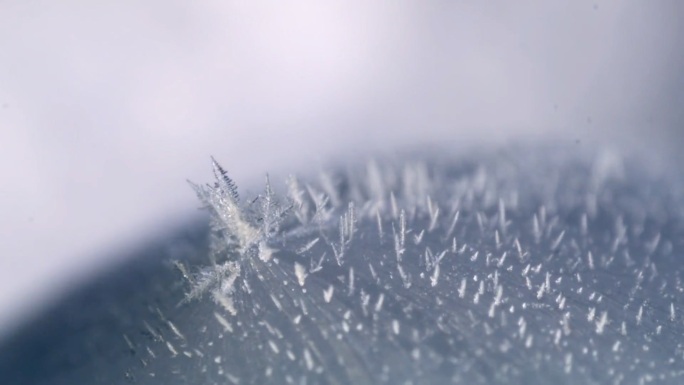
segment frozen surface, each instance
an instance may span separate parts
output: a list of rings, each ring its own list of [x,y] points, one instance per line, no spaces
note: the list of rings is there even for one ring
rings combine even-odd
[[[520,147],[492,153],[417,155],[341,167],[316,178],[291,178],[285,183],[275,183],[256,197],[241,197],[235,184],[215,162],[216,183],[193,186],[211,214],[211,226],[195,225],[143,252],[147,257],[77,295],[8,341],[0,352],[0,376],[12,383],[50,384],[99,383],[186,384],[431,384],[435,383],[604,384],[681,383],[684,372],[684,311],[681,257],[684,245],[684,191],[680,180],[655,172],[646,163],[608,151],[592,152],[570,148]]]

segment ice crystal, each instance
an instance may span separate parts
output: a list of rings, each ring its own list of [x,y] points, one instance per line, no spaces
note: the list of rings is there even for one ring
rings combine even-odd
[[[198,297],[209,291],[217,301],[225,304],[226,300],[230,301],[236,279],[240,276],[243,263],[256,256],[267,260],[272,251],[267,245],[268,240],[278,233],[280,226],[292,207],[283,203],[274,193],[267,174],[264,193],[245,204],[240,203],[238,188],[225,169],[213,157],[211,158],[215,179],[213,184],[199,185],[189,182],[206,209],[210,210],[212,236],[210,254],[213,266],[200,271],[194,279],[194,287],[187,297],[190,299]]]

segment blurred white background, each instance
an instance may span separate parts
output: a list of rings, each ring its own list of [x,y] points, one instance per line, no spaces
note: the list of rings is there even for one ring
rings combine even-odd
[[[0,329],[108,262],[101,257],[139,243],[193,212],[199,205],[184,179],[202,182],[210,178],[209,155],[216,155],[239,184],[259,181],[265,171],[288,172],[313,168],[320,161],[437,141],[458,146],[499,144],[509,140],[551,139],[635,143],[659,150],[682,144],[679,129],[684,117],[684,60],[684,3],[676,1],[475,1],[353,2],[183,1],[175,0],[98,2],[2,0],[0,8]]]

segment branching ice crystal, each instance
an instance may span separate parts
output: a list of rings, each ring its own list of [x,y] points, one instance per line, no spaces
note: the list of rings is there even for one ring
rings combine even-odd
[[[195,298],[210,290],[215,299],[224,305],[232,292],[235,281],[240,274],[242,259],[258,256],[263,259],[269,259],[271,250],[266,245],[266,241],[278,232],[281,224],[293,205],[284,205],[273,191],[267,174],[264,194],[245,204],[241,204],[236,185],[219,163],[211,157],[215,180],[214,184],[198,185],[189,181],[200,200],[210,212],[212,235],[210,255],[213,266],[203,270],[195,277],[194,286],[188,297]]]

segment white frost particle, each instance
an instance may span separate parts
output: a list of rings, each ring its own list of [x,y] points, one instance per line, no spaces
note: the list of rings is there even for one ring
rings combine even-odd
[[[676,318],[675,307],[674,308],[674,303],[671,303],[670,306],[670,321],[674,322]]]
[[[226,378],[234,384],[236,384],[236,385],[240,383],[240,379],[237,377],[229,373],[225,373]]]
[[[477,223],[481,233],[484,233],[485,229],[484,228],[484,221],[483,214],[480,212],[476,212],[476,217]]]
[[[406,220],[405,211],[402,209],[400,213],[400,233],[399,244],[402,254],[403,252],[405,247],[406,225]]]
[[[545,282],[546,292],[550,292],[551,286],[551,274],[548,272],[546,272],[545,277]]]
[[[521,317],[518,322],[519,328],[518,334],[521,339],[525,336],[526,330],[526,322],[523,317]]]
[[[488,315],[490,318],[494,318],[496,309],[496,303],[492,303],[490,306],[488,313]]]
[[[304,246],[297,250],[297,254],[302,254],[308,251],[312,248],[319,242],[320,238],[321,237],[318,237],[313,240],[309,242]]]
[[[270,297],[277,308],[278,310],[282,311],[282,306],[279,300],[272,294],[271,293]]]
[[[479,293],[475,293],[473,300],[474,305],[479,303],[479,295],[480,297]]]
[[[438,263],[434,268],[433,271],[433,273],[431,277],[431,286],[434,287],[437,285],[439,277],[440,269],[440,267]]]
[[[466,278],[463,278],[461,282],[460,286],[458,290],[458,294],[459,298],[464,298],[466,289],[467,282]]]
[[[371,264],[370,263],[368,264],[370,273],[374,280],[377,280],[377,272],[376,274],[375,270]]]
[[[519,258],[522,262],[522,260],[526,254],[522,250],[522,248],[518,238],[515,238],[514,242],[518,255]]]
[[[423,241],[423,237],[425,234],[425,229],[419,231],[421,232],[417,234],[419,235],[414,235],[413,238],[413,243],[417,245],[421,245],[419,244]]]
[[[637,314],[636,319],[637,325],[641,325],[643,313],[643,306],[644,305],[640,306]]]
[[[321,256],[319,260],[314,265],[313,258],[311,259],[310,264],[310,268],[309,272],[311,273],[315,273],[321,270],[322,269],[322,265],[325,259],[327,253],[325,251]]]
[[[525,341],[525,347],[529,349],[530,348],[532,347],[533,341],[533,335],[528,335]]]
[[[533,217],[533,234],[536,243],[539,243],[539,241],[541,237],[541,232],[540,228],[539,221],[536,214]]]
[[[214,311],[214,316],[221,326],[223,326],[224,330],[225,331],[229,332],[233,332],[232,326],[230,324],[225,318],[218,313]]]
[[[307,316],[308,314],[308,312],[307,307],[305,303],[304,298],[300,298],[299,300],[300,306],[301,312],[302,310],[303,315]]]
[[[173,357],[177,356],[178,353],[177,352],[175,348],[170,342],[166,341],[166,345],[168,349],[172,354]]]
[[[171,321],[167,321],[167,323],[170,328],[175,335],[179,338],[183,340],[185,340],[185,338],[184,336]]]
[[[461,211],[456,211],[456,212],[449,228],[446,234],[445,238],[446,238],[450,237],[454,230],[459,218],[460,212]],[[455,253],[455,237],[454,240],[454,246],[453,250]]]
[[[537,292],[536,297],[539,301],[543,296],[543,295],[546,290],[546,282],[541,285],[540,286]]]
[[[370,302],[370,295],[364,292],[366,291],[362,290],[361,291],[360,295],[361,299],[361,305],[364,316],[368,316],[368,311],[367,309]]]
[[[379,312],[382,308],[385,296],[384,297],[384,293],[381,293],[378,297],[378,299],[375,306],[375,312]]]
[[[478,294],[483,295],[484,293],[484,280],[482,281],[480,281],[478,290]]]
[[[126,334],[123,334],[123,337],[130,351],[135,351],[134,345],[133,344],[129,338]]]
[[[272,340],[268,340],[268,343],[271,350],[276,354],[280,353],[279,352],[279,349],[275,342]]]
[[[502,267],[505,261],[507,256],[507,252],[504,252],[499,260],[497,264],[497,267]]]
[[[448,250],[443,250],[435,259],[435,264],[438,265],[440,264],[442,260],[445,256]]]
[[[531,268],[531,266],[530,264],[526,264],[528,265],[522,270],[521,275],[526,277],[529,272]]]
[[[614,352],[618,352],[620,347],[621,341],[619,341],[619,340],[615,342],[612,348],[613,353]]]
[[[627,334],[627,327],[625,322],[623,321],[621,324],[621,334],[624,336],[628,335]]]
[[[333,294],[334,288],[331,284],[328,289],[323,291],[323,294],[325,302],[328,303],[331,301]]]
[[[570,314],[571,313],[567,312],[565,313],[564,313],[561,323],[563,330],[564,335],[568,336],[571,332],[570,326],[569,324]]]
[[[497,306],[499,306],[501,302],[503,294],[503,286],[499,285],[497,288],[496,295],[494,300],[494,304]]]
[[[555,251],[556,250],[557,250],[563,239],[565,232],[566,231],[562,231],[559,236],[555,239],[551,246],[551,250]]]
[[[430,223],[428,228],[428,232],[432,232],[436,226],[439,215],[439,207],[435,204],[433,202],[429,195],[427,197],[427,201],[428,211],[430,219]]]
[[[411,285],[411,281],[409,275],[405,272],[400,264],[397,264],[397,269],[402,280],[404,288],[408,289]]]
[[[589,267],[592,270],[594,270],[595,266],[594,265],[593,255],[590,250],[587,254],[587,259]]]
[[[217,356],[214,358],[214,362],[217,364],[220,364],[222,360],[222,357],[221,356]]]
[[[398,320],[394,319],[392,322],[392,329],[394,333],[394,334],[398,335],[400,331],[400,325]]]
[[[494,318],[494,315],[496,311],[497,305],[498,307],[501,303],[501,299],[503,296],[503,286],[497,286],[496,289],[496,295],[494,298],[494,302],[492,302],[492,306],[489,307],[489,318]]]
[[[286,353],[287,357],[292,361],[294,361],[296,360],[296,356],[294,354],[291,350],[287,350]]]
[[[303,355],[305,363],[307,370],[312,371],[314,368],[314,362],[312,357],[311,354],[308,349],[305,348],[303,352]]]
[[[300,313],[299,315],[298,315],[293,319],[293,323],[296,325],[298,325],[300,323],[302,316]]]
[[[162,341],[164,340],[161,335],[160,335],[151,327],[147,321],[143,321],[143,324],[148,332],[152,335],[155,341]]]
[[[295,261],[294,267],[295,275],[297,279],[300,286],[303,286],[305,282],[307,275],[306,270],[304,266],[296,262]]]
[[[353,267],[350,267],[349,272],[349,279],[348,294],[351,295],[353,294],[354,290],[354,272]]]
[[[390,203],[392,215],[392,216],[395,220],[397,218],[399,214],[398,207],[395,196],[393,191],[391,191],[390,194]]]
[[[504,200],[500,198],[498,203],[499,219],[499,227],[501,231],[505,234],[506,230],[506,212]]]
[[[600,335],[603,334],[606,324],[607,326],[608,320],[608,316],[606,311],[602,311],[599,321],[596,324],[596,333]]]
[[[588,321],[591,322],[594,320],[595,316],[596,309],[592,307],[593,308],[590,308],[587,318]]]
[[[561,337],[562,337],[562,333],[561,329],[557,329],[554,336],[554,343],[557,347],[559,345]]]
[[[379,210],[378,208],[376,211],[376,217],[378,232],[379,239],[381,244],[382,244],[384,234],[383,233],[382,222]]]
[[[146,349],[148,353],[152,358],[156,358],[156,354],[152,351],[150,347],[148,347],[150,346],[146,347]]]

